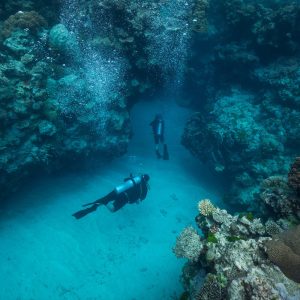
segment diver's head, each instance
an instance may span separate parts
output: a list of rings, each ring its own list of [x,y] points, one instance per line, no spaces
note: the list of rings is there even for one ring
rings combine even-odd
[[[144,174],[142,177],[144,181],[148,182],[150,178],[150,176],[148,174]]]

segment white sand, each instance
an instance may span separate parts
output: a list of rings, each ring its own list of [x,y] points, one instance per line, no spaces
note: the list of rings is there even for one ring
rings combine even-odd
[[[145,102],[137,105],[132,112],[133,126],[135,132],[127,155],[104,166],[99,170],[95,170],[73,174],[63,174],[59,177],[43,178],[37,180],[14,197],[13,204],[2,209],[0,224],[1,239],[0,250],[0,299],[42,300],[53,299],[103,299],[141,300],[174,299],[175,294],[179,295],[182,289],[179,279],[184,261],[176,258],[172,251],[178,233],[187,225],[195,225],[194,219],[197,213],[196,204],[202,198],[210,198],[215,202],[220,203],[220,188],[212,175],[180,145],[180,138],[185,120],[190,112],[170,104]],[[130,173],[147,172],[151,177],[151,189],[146,199],[140,204],[128,205],[113,215],[104,206],[79,221],[70,216],[79,209],[83,203],[92,201],[107,193],[126,176]],[[169,146],[170,161],[156,160],[152,136],[149,124],[156,112],[164,112],[166,123],[166,140]]]

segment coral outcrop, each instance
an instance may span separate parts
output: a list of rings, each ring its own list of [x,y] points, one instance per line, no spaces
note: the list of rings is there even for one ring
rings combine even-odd
[[[187,258],[192,261],[197,261],[199,257],[203,247],[200,237],[197,233],[196,230],[191,227],[186,227],[177,239],[177,241],[173,251],[177,257],[183,257]]]
[[[23,179],[38,171],[44,170],[51,171],[55,169],[82,161],[88,157],[111,158],[123,154],[126,150],[130,135],[129,116],[125,98],[128,94],[125,87],[121,87],[122,83],[114,83],[115,90],[110,90],[105,99],[100,97],[100,92],[94,92],[91,80],[85,76],[84,66],[80,68],[79,63],[72,60],[70,48],[76,52],[74,38],[63,25],[58,25],[51,28],[47,26],[48,21],[34,9],[42,7],[38,4],[32,3],[27,7],[23,1],[15,6],[24,10],[17,12],[5,19],[0,29],[1,34],[0,57],[1,61],[0,72],[0,113],[1,121],[0,130],[1,134],[0,149],[0,177],[1,199],[5,197],[20,186]],[[121,96],[119,87],[124,90]]]
[[[297,181],[299,176],[298,167],[299,159],[297,158],[295,162],[291,166],[289,173],[288,178],[281,176],[272,176],[264,180],[260,186],[259,201],[262,201],[269,210],[271,210],[272,215],[274,215],[286,218],[293,218],[300,219],[300,197],[299,197]]]
[[[181,257],[187,257],[189,261],[183,270],[183,283],[191,299],[201,300],[206,299],[240,299],[260,299],[264,300],[273,299],[282,299],[281,294],[284,289],[289,297],[294,296],[296,300],[300,295],[299,286],[295,283],[299,280],[298,276],[299,264],[298,256],[292,252],[290,248],[280,242],[271,240],[269,232],[271,224],[265,225],[260,219],[252,218],[246,215],[238,215],[234,216],[216,207],[214,212],[211,216],[198,215],[196,219],[199,227],[205,235],[201,240],[202,250],[193,253],[199,257],[195,259],[190,252],[189,256],[181,255]],[[201,269],[205,269],[207,273],[203,284],[199,284],[197,278]],[[280,222],[274,222],[278,231],[283,232],[285,229]],[[291,243],[292,239],[289,231],[281,234]],[[297,238],[292,246],[298,251]],[[191,249],[189,243],[185,243],[187,251]],[[278,269],[272,262],[276,263],[282,270]],[[291,231],[296,234],[297,229]],[[184,249],[180,250],[184,254]]]
[[[0,3],[0,99],[1,133],[3,138],[0,143],[1,189],[10,190],[17,188],[23,178],[38,170],[60,167],[71,158],[78,161],[87,157],[115,157],[125,152],[130,135],[129,110],[141,93],[162,85],[165,69],[177,71],[177,62],[181,61],[181,54],[186,42],[191,38],[192,27],[196,32],[207,30],[207,19],[208,1],[200,0],[195,4],[181,0],[176,2],[154,1],[150,2],[138,1],[101,0],[75,1],[8,0]],[[165,65],[156,55],[161,48],[169,51],[160,51],[165,60]],[[169,41],[182,43],[182,47],[169,47]],[[185,71],[184,63],[180,67]]]
[[[188,89],[196,92],[192,104],[197,111],[187,123],[181,141],[196,157],[229,180],[228,197],[233,202],[254,208],[257,204],[252,202],[252,196],[259,192],[259,183],[273,174],[281,175],[286,173],[299,148],[300,135],[299,88],[299,36],[300,4],[294,1],[264,1],[257,3],[253,1],[231,0],[222,2],[211,0],[208,10],[209,25],[206,34],[199,33],[195,42],[196,48],[190,65]]]
[[[64,2],[53,0],[48,2],[37,0],[9,0],[0,3],[0,81],[1,101],[0,108],[2,141],[0,146],[1,188],[8,190],[17,188],[22,179],[35,170],[56,168],[67,162],[72,158],[78,161],[90,156],[103,157],[112,157],[120,155],[125,152],[131,132],[128,111],[141,93],[160,86],[164,75],[161,61],[155,61],[157,48],[153,42],[158,40],[157,33],[166,38],[171,35],[181,41],[184,36],[183,31],[191,26],[198,31],[206,30],[207,23],[206,13],[209,2],[200,0],[195,7],[191,2],[186,10],[182,0],[175,3],[162,1],[145,2],[141,1],[97,1],[93,0]],[[176,16],[172,15],[165,17],[166,5],[170,8],[183,8],[176,11]],[[170,47],[168,42],[159,39],[159,48],[163,43],[171,52],[178,47]],[[102,87],[110,80],[111,86]],[[118,77],[122,72],[122,79]]]
[[[252,212],[237,213],[233,215],[213,204],[209,199],[201,200],[198,204],[199,213],[196,218],[196,222],[200,231],[199,235],[191,228],[185,229],[178,239],[174,249],[180,250],[178,257],[184,257],[189,259],[182,271],[182,280],[188,299],[195,300],[213,299],[226,300],[235,300],[258,299],[262,300],[277,299],[300,299],[299,273],[300,265],[300,220],[299,215],[300,207],[296,208],[293,201],[300,199],[293,190],[289,188],[287,181],[280,177],[274,176],[261,183],[270,195],[277,195],[282,200],[285,194],[284,202],[280,205],[276,201],[278,210],[273,210],[273,217],[265,221],[256,217]],[[184,233],[192,230],[193,235],[197,235],[197,244],[202,247],[191,247],[191,243]],[[291,168],[292,173],[298,162],[298,158]],[[271,200],[273,196],[268,196]]]

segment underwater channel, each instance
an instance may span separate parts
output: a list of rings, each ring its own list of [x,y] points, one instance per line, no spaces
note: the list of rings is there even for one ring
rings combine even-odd
[[[0,6],[0,300],[284,300],[300,300],[300,2],[296,0],[152,0],[2,0]]]

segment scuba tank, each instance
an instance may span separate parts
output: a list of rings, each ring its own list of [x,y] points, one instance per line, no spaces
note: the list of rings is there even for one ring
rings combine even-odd
[[[142,179],[142,176],[134,176],[136,177],[132,177],[127,180],[121,185],[114,188],[116,189],[114,189],[117,194],[119,194],[125,191],[126,191],[131,188],[140,183],[141,183]]]
[[[158,135],[162,135],[163,125],[163,123],[161,119],[159,119],[158,122],[156,130],[156,134]]]

